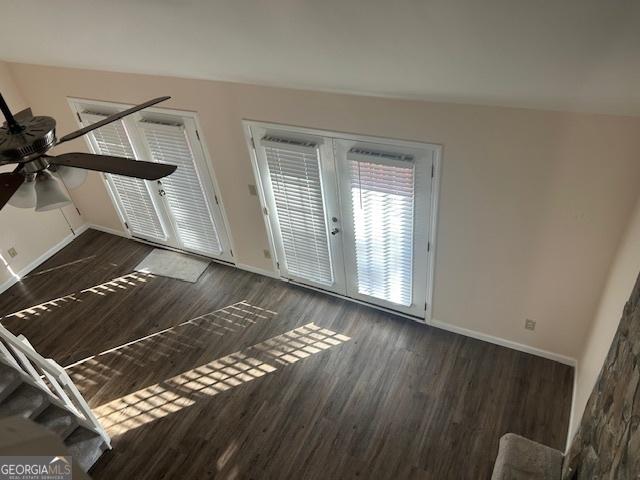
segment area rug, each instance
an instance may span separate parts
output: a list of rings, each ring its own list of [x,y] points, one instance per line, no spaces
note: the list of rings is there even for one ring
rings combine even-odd
[[[210,262],[206,260],[167,250],[159,249],[153,249],[135,268],[136,271],[173,278],[193,283],[197,282],[198,279],[205,270]]]

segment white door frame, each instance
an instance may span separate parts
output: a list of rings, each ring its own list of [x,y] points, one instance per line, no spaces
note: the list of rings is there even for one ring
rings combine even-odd
[[[204,177],[202,183],[206,200],[215,222],[221,219],[224,232],[219,232],[219,240],[224,252],[218,257],[209,257],[200,253],[190,252],[200,256],[235,264],[233,251],[234,245],[229,222],[220,192],[219,184],[216,177],[206,143],[202,135],[202,131],[197,112],[192,111],[155,107],[144,109],[145,112],[161,115],[178,116],[192,123],[198,137],[195,143],[187,128],[187,134],[192,147],[197,143],[201,148],[193,148],[194,158],[197,171]],[[110,109],[115,112],[130,108],[134,105],[73,97],[67,97],[67,102],[74,115],[77,126],[82,127],[81,117],[82,109],[89,105]],[[98,172],[112,201],[125,236],[135,240],[140,237],[134,237],[126,225],[125,217],[114,189],[106,175]],[[142,238],[141,240],[179,251],[188,251],[170,245],[158,244],[156,241]],[[132,143],[134,149],[139,148],[138,143],[135,139]],[[131,118],[140,118],[141,112],[136,112]],[[157,201],[156,195],[151,195],[154,206]],[[220,218],[217,218],[215,211],[219,211]],[[84,139],[90,142],[88,137]],[[164,222],[163,217],[159,221]],[[214,208],[217,203],[218,209]]]
[[[251,130],[252,126],[264,128],[279,129],[310,136],[324,136],[367,143],[390,144],[409,149],[422,149],[426,147],[433,151],[431,187],[428,210],[428,218],[423,219],[429,225],[426,276],[426,306],[424,318],[410,315],[377,305],[330,292],[330,294],[365,304],[384,311],[391,311],[395,314],[413,319],[423,323],[431,324],[433,309],[433,296],[435,277],[436,246],[438,218],[438,209],[442,164],[442,146],[437,144],[408,140],[388,139],[390,138],[300,127],[275,123],[244,119],[242,123],[246,142],[250,155],[252,166],[256,180],[256,185],[261,206],[264,212],[268,204],[262,184],[258,162]],[[263,215],[271,249],[274,254],[272,259],[274,268],[277,272],[278,257],[274,236],[267,214]],[[313,289],[318,290],[318,287],[308,286]],[[280,276],[281,280],[288,280]]]

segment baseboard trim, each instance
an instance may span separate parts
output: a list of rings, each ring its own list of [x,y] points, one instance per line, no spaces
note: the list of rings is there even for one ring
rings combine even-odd
[[[18,281],[15,277],[11,277],[0,285],[0,294],[4,293],[7,290],[17,283]]]
[[[280,280],[280,276],[275,272],[263,269],[246,264],[236,263],[235,266],[240,269],[250,272]]]
[[[457,326],[436,320],[432,320],[428,325],[462,335],[520,351],[556,361],[563,364],[571,366],[575,368],[577,364],[576,359],[571,357],[530,346],[509,340]]]
[[[143,239],[131,237],[125,232],[94,224],[88,224],[87,227],[95,230],[129,239],[141,243],[159,248],[162,248],[183,253],[179,250],[163,245],[154,244],[153,242],[148,242]],[[276,272],[274,272],[245,264],[234,263],[232,260],[230,261],[223,260],[202,256],[204,259],[225,265],[232,266],[247,271],[272,278],[280,279],[280,278]],[[191,255],[198,255],[191,252],[185,252]]]
[[[80,235],[90,228],[88,224],[84,224],[82,225],[76,229],[74,231],[76,237]]]
[[[13,277],[0,284],[0,295],[18,282],[36,268],[61,250],[74,240],[78,236],[89,228],[87,225],[83,225],[67,236],[55,245],[31,262],[18,272],[15,273],[20,279]]]
[[[124,232],[119,230],[114,229],[95,224],[88,224],[87,227],[88,228],[118,236],[130,239],[131,237]]]
[[[574,375],[574,393],[572,403],[572,413],[575,406],[575,392],[577,385],[577,362],[575,358],[552,352],[494,336],[436,320],[431,320],[428,324],[433,327],[520,351],[556,361],[576,368]],[[70,234],[57,244],[30,263],[17,274],[21,279],[70,243],[74,239],[89,228],[126,238],[131,238],[124,232],[94,224],[85,224],[75,230],[75,234]],[[243,270],[276,279],[280,279],[279,275],[275,272],[245,264],[237,263],[236,267]],[[0,294],[18,282],[17,278],[12,278],[0,284]]]

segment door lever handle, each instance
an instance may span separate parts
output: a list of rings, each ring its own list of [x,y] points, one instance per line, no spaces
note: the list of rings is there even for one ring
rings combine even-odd
[[[339,233],[340,230],[338,228],[334,228],[330,233],[333,235],[337,235],[335,234]]]

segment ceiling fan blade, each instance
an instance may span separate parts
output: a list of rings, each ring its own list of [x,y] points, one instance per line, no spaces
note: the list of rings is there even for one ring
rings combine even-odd
[[[177,166],[168,164],[133,160],[128,158],[84,153],[67,153],[55,157],[47,156],[47,160],[56,165],[81,168],[91,170],[132,177],[149,180],[157,180],[171,174],[176,170]]]
[[[19,188],[25,180],[24,176],[16,171],[12,172],[6,172],[0,174],[0,209],[9,201],[14,194]]]
[[[59,139],[58,144],[72,140],[88,133],[91,131],[113,122],[138,111],[156,104],[167,100],[171,98],[170,96],[165,96],[150,100],[146,102],[121,112],[112,115],[98,122],[68,134]]]

